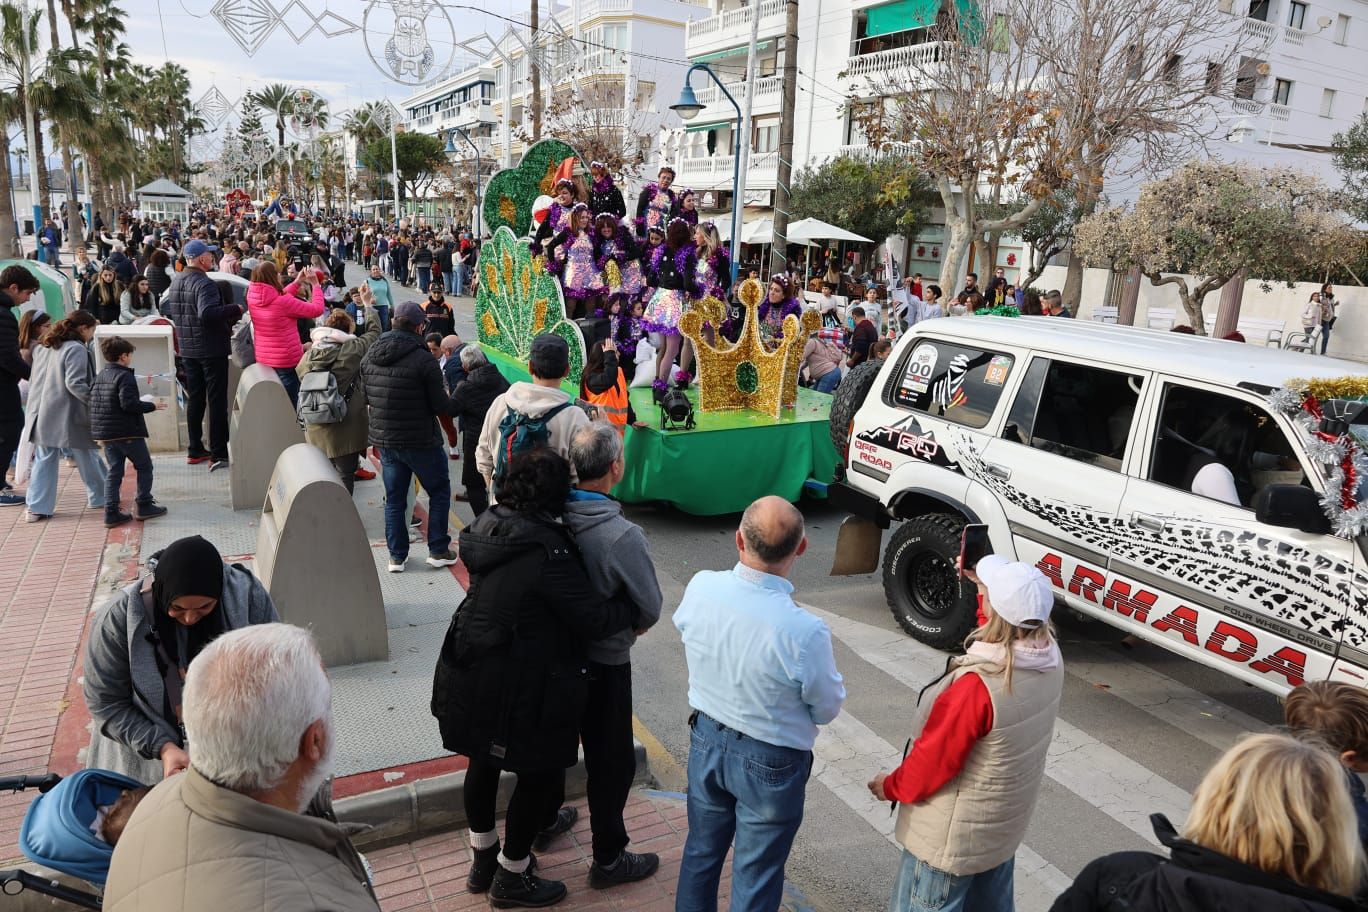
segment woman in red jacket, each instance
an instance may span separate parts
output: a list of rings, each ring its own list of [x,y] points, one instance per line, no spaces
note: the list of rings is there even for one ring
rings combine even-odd
[[[275,370],[286,390],[293,406],[297,407],[299,380],[295,370],[303,355],[303,349],[299,338],[298,319],[314,319],[321,315],[325,307],[323,292],[315,270],[307,268],[302,270],[295,282],[283,287],[276,264],[268,261],[260,264],[253,270],[246,300],[251,318],[256,361]]]

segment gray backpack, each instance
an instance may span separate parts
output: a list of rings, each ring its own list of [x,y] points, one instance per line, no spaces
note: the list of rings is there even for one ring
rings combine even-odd
[[[348,404],[359,376],[354,377],[345,392],[340,391],[334,374],[327,369],[308,371],[301,380],[298,398],[297,414],[302,424],[316,426],[341,422],[347,416]]]

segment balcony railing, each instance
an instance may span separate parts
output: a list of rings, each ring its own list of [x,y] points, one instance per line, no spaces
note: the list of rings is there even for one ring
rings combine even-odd
[[[1258,43],[1265,45],[1272,44],[1277,36],[1277,27],[1265,21],[1246,17],[1241,24],[1241,31],[1248,37]]]
[[[734,154],[705,155],[682,158],[678,164],[678,183],[685,186],[692,185],[696,187],[729,189],[734,167]],[[777,177],[778,152],[757,153],[753,151],[750,156],[746,183],[753,188],[757,184],[773,183]]]
[[[1283,29],[1282,35],[1284,42],[1290,45],[1298,47],[1304,46],[1308,33],[1301,29],[1288,26]]]
[[[1235,99],[1232,104],[1234,110],[1242,114],[1254,116],[1260,116],[1263,112],[1263,104],[1257,101],[1241,99]]]
[[[909,70],[923,70],[940,62],[943,58],[947,45],[942,42],[930,42],[849,57],[846,66],[846,76],[882,76]]]
[[[695,45],[700,42],[717,42],[735,34],[741,41],[748,35],[751,22],[757,8],[760,12],[760,28],[762,32],[782,27],[784,19],[785,0],[760,0],[739,8],[726,10],[716,15],[686,23],[686,53],[697,54],[699,49]]]
[[[1275,103],[1269,105],[1269,116],[1272,120],[1285,122],[1289,120],[1290,116],[1290,108],[1286,105]]]
[[[632,8],[632,0],[590,0],[580,7],[580,22],[587,22],[604,15],[618,15],[630,13]],[[568,14],[560,20],[564,23],[569,18]]]
[[[776,105],[780,103],[782,92],[782,77],[776,76],[762,77],[755,81],[754,105],[758,107],[765,105]],[[714,84],[696,92],[696,96],[699,102],[708,108],[718,105],[724,106],[729,116],[734,113],[719,89]],[[738,103],[742,103],[746,86],[744,81],[729,82],[726,86]]]
[[[863,143],[857,144],[850,144],[840,147],[838,154],[842,157],[855,158],[864,161],[873,161],[888,157],[907,157],[913,153],[915,146],[911,143],[899,142],[897,143],[885,143],[876,148]]]

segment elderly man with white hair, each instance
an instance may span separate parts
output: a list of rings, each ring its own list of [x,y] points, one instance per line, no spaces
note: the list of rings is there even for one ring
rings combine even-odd
[[[191,662],[184,685],[182,714],[190,750],[190,769],[163,781],[138,806],[115,848],[103,902],[106,912],[176,912],[193,909],[233,912],[377,912],[379,906],[369,887],[363,863],[342,829],[330,821],[302,814],[332,771],[335,744],[330,684],[310,632],[289,624],[260,624],[221,635]]]

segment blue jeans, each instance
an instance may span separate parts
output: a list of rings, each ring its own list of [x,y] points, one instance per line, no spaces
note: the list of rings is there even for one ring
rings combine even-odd
[[[107,513],[117,513],[120,505],[120,492],[125,470],[125,460],[131,462],[136,472],[136,505],[145,506],[152,503],[153,465],[146,439],[133,439],[105,442],[104,455],[107,466],[105,492]]]
[[[41,515],[52,515],[55,511],[57,497],[58,465],[61,458],[61,448],[35,445],[33,462],[26,491],[26,505],[29,512]],[[96,449],[72,449],[71,453],[87,491],[89,508],[100,508],[106,505],[106,468]]]
[[[689,830],[681,862],[675,912],[715,912],[721,871],[734,836],[731,910],[773,910],[779,907],[783,892],[785,864],[803,817],[805,790],[812,766],[812,752],[767,744],[728,728],[700,712],[691,718],[687,811]]]
[[[1325,355],[1328,348],[1328,344],[1333,325],[1332,321],[1321,321],[1322,332],[1321,341],[1321,354]]]
[[[888,908],[889,912],[1012,912],[1014,908],[1014,859],[1010,859],[994,868],[974,875],[953,875],[930,866],[904,849],[901,866],[896,879]]]
[[[444,271],[442,274],[444,285],[444,292],[448,294],[458,294],[457,288],[458,284],[458,274],[457,267],[453,266],[451,269]]]
[[[842,374],[839,368],[832,370],[817,380],[814,387],[816,391],[830,394],[834,392],[842,378]]]
[[[385,534],[390,556],[398,563],[407,558],[409,547],[409,532],[407,518],[408,495],[415,475],[429,495],[428,546],[429,555],[440,555],[447,551],[452,541],[448,533],[450,501],[450,486],[448,456],[441,446],[424,449],[409,449],[381,448],[382,477],[385,490]]]
[[[376,304],[373,308],[380,322],[382,332],[388,332],[390,329],[390,308],[388,304]]]
[[[420,292],[426,294],[429,289],[431,281],[431,267],[421,266],[416,267],[418,285]]]
[[[293,409],[297,410],[300,387],[300,380],[295,370],[290,368],[272,368],[287,392]]]

